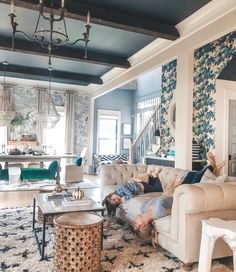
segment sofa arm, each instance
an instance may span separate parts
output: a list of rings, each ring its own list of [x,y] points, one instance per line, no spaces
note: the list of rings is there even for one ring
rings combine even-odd
[[[232,182],[227,183],[215,184],[205,183],[201,183],[193,185],[182,185],[175,189],[174,196],[173,210],[178,209],[177,204],[181,198],[181,206],[184,207],[184,211],[186,214],[190,214],[202,212],[213,211],[219,211],[231,209],[236,209],[236,183]]]
[[[201,221],[204,219],[214,218],[220,218],[226,220],[236,220],[236,183],[230,182],[231,183],[213,184],[202,183],[191,185],[182,185],[175,189],[171,218],[171,232],[170,237],[174,240],[177,245],[175,255],[185,263],[197,261],[199,257],[200,243],[201,239],[202,225]],[[222,242],[214,251],[214,258],[229,256],[229,251]]]
[[[200,183],[198,184],[190,185],[188,184],[182,185],[176,188],[174,192],[174,196],[173,203],[171,219],[171,230],[172,236],[176,239],[178,239],[180,229],[186,229],[186,217],[190,218],[191,216],[196,215],[199,219],[197,224],[201,225],[201,220],[206,218],[213,217],[221,217],[225,210],[231,214],[231,211],[235,211],[235,220],[236,218],[236,183],[208,184],[210,183]]]

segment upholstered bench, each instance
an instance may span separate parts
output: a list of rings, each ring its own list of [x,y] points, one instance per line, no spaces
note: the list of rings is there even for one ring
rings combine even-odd
[[[58,161],[52,161],[49,166],[48,169],[42,168],[21,168],[21,180],[45,180],[43,179],[55,180],[58,169],[59,166]]]
[[[59,167],[58,161],[52,161],[47,169],[43,168],[22,168],[20,169],[21,171],[20,179],[23,180],[43,180],[47,179],[51,180],[55,180],[57,176],[58,167]],[[8,169],[2,169],[1,165],[0,168],[0,180],[9,180],[9,173]]]

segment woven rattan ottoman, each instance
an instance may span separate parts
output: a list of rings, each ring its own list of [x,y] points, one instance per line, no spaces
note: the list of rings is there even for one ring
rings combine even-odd
[[[55,217],[53,221],[55,226],[55,243],[54,266],[54,272],[96,272],[101,271],[101,252],[102,226],[103,218],[97,214],[85,212],[76,212],[74,213],[69,213],[61,216]]]

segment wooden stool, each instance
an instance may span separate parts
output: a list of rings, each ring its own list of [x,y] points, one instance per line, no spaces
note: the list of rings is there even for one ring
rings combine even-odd
[[[55,226],[55,242],[54,265],[54,271],[59,272],[97,272],[101,270],[101,254],[102,224],[103,218],[97,214],[84,212],[78,212],[76,213],[69,213],[61,216],[55,217],[53,221]]]

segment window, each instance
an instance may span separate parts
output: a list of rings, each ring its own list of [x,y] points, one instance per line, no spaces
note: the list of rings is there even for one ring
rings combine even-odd
[[[155,97],[153,98],[152,98],[138,102],[137,105],[136,124],[136,133],[138,134],[144,127],[148,121],[150,117],[153,112],[154,108],[158,105],[159,101],[159,97]]]
[[[65,118],[64,107],[55,106],[58,112],[60,115],[60,119],[56,125],[55,128],[51,129],[45,129],[45,127],[43,132],[44,138],[44,144],[46,147],[46,153],[51,154],[64,154],[65,152],[65,144],[64,146],[65,138]]]
[[[118,111],[112,111],[98,110],[98,119],[97,140],[97,153],[100,154],[118,154],[120,151],[120,112]]]

